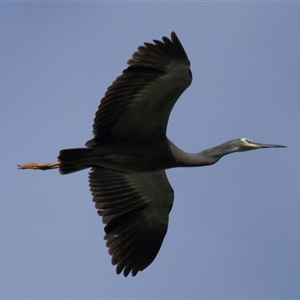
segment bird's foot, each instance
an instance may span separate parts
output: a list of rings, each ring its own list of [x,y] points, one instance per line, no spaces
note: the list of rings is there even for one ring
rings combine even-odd
[[[36,163],[34,162],[22,164],[18,165],[18,169],[28,169],[41,170],[45,170],[59,168],[60,163],[58,160],[57,162],[47,163]]]

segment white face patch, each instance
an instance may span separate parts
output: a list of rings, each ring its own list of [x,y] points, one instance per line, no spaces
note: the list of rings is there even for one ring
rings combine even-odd
[[[253,144],[253,141],[251,139],[247,138],[241,138],[241,142],[242,141],[246,144]]]

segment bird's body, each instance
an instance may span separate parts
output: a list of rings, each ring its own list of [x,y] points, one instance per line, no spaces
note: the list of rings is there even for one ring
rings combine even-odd
[[[66,174],[67,173],[74,172],[73,167],[75,163],[77,168],[82,169],[95,166],[102,167],[121,172],[146,172],[167,169],[176,166],[176,161],[172,153],[172,149],[178,148],[166,139],[162,140],[152,140],[147,142],[129,141],[114,141],[107,144],[95,146],[91,148],[67,149],[62,151],[60,155],[60,160],[64,162],[61,165],[61,172]]]
[[[66,174],[90,167],[102,167],[121,172],[148,172],[168,169],[178,167],[193,167],[209,165],[213,164],[221,158],[221,153],[213,153],[212,149],[205,150],[199,153],[187,153],[179,148],[167,138],[160,140],[152,140],[147,142],[125,141],[115,141],[108,144],[100,145],[89,148],[79,148],[62,150],[59,158],[61,163],[60,167],[61,173]]]
[[[163,37],[161,41],[154,40],[153,44],[147,43],[139,47],[128,62],[129,65],[108,89],[100,104],[94,120],[93,131],[95,137],[86,143],[86,148],[67,149],[59,151],[58,162],[47,164],[39,164],[35,163],[20,165],[20,169],[48,169],[59,168],[62,175],[92,167],[89,178],[94,203],[105,225],[105,236],[113,264],[117,266],[117,273],[123,272],[126,277],[130,273],[135,275],[149,265],[157,255],[167,230],[169,213],[173,205],[174,193],[164,170],[176,167],[193,167],[215,164],[222,156],[235,152],[264,148],[285,147],[278,145],[259,144],[245,138],[232,140],[215,147],[196,153],[188,153],[180,149],[167,138],[166,129],[170,113],[178,98],[191,83],[192,77],[189,60],[176,34],[172,32],[171,39]]]

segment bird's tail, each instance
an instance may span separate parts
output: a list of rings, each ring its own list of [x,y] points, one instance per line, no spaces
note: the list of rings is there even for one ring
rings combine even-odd
[[[60,163],[59,168],[60,173],[63,174],[67,174],[79,171],[84,169],[90,167],[90,166],[86,164],[86,159],[92,151],[92,148],[72,148],[74,149],[69,149],[61,150],[59,154],[58,159]]]

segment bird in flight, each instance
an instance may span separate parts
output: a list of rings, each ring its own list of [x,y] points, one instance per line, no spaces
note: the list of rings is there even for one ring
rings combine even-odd
[[[234,139],[198,153],[189,153],[180,149],[167,138],[166,129],[170,113],[177,100],[192,81],[189,58],[174,31],[169,38],[163,36],[161,40],[154,40],[139,47],[128,62],[128,66],[107,90],[99,106],[94,119],[93,130],[94,137],[85,144],[85,148],[66,149],[59,152],[58,161],[51,163],[29,163],[19,165],[19,169],[36,169],[45,170],[58,168],[62,175],[90,168],[89,183],[95,206],[105,225],[105,241],[118,275],[123,272],[124,276],[135,275],[149,266],[155,258],[161,246],[168,227],[168,220],[174,197],[174,193],[166,175],[165,169],[177,167],[190,167],[212,165],[225,155],[235,152],[266,148],[281,148],[286,146],[256,143],[247,138]]]

